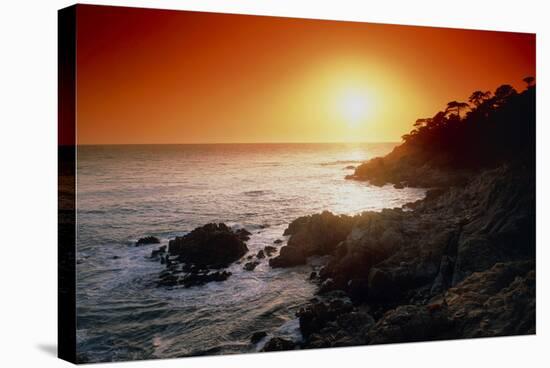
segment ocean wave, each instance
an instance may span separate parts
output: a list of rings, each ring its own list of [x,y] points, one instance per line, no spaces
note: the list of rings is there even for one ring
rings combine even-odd
[[[397,189],[372,187],[360,183],[344,181],[341,169],[348,165],[357,165],[364,160],[347,160],[356,156],[356,150],[336,152],[329,146],[284,146],[276,150],[242,147],[231,156],[224,150],[214,151],[210,146],[201,151],[194,147],[140,148],[155,160],[143,161],[135,159],[132,148],[116,162],[117,170],[91,155],[82,161],[91,168],[80,177],[79,196],[78,243],[79,273],[77,289],[78,352],[89,362],[243,352],[261,349],[262,345],[250,346],[250,334],[263,330],[270,336],[298,340],[300,336],[296,311],[313,296],[316,286],[308,281],[310,266],[287,269],[271,269],[266,258],[252,273],[243,269],[244,265],[236,263],[230,266],[231,277],[222,283],[212,283],[187,289],[163,289],[156,286],[159,274],[166,267],[149,258],[152,250],[160,245],[134,247],[137,238],[149,235],[158,236],[163,246],[170,240],[208,222],[224,222],[233,228],[244,227],[252,233],[247,245],[251,256],[278,239],[288,241],[282,235],[289,222],[298,217],[327,209],[339,213],[354,213],[365,208],[379,209],[418,199],[417,195],[407,189],[399,191],[398,203],[393,202]],[[374,156],[375,151],[365,151],[364,157]],[[217,166],[220,161],[231,162],[228,166]]]

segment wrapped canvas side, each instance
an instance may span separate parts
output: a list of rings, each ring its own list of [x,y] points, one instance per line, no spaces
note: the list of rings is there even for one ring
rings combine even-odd
[[[75,295],[76,275],[75,255],[76,239],[76,194],[75,166],[76,162],[75,139],[75,114],[76,108],[75,97],[76,67],[75,63],[76,51],[76,5],[60,10],[58,14],[58,357],[71,362],[76,362],[76,299]]]

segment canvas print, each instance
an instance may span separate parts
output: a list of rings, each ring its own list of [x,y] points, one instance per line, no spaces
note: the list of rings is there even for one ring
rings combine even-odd
[[[246,353],[532,334],[536,333],[535,211],[535,109],[536,85],[535,34],[102,6],[78,5],[59,11],[59,349],[61,358],[82,363]]]

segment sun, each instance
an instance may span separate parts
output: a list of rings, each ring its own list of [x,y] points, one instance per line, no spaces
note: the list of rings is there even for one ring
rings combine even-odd
[[[356,127],[365,122],[369,114],[371,106],[371,100],[367,92],[357,88],[350,88],[342,91],[338,99],[338,109],[341,116],[350,127]]]

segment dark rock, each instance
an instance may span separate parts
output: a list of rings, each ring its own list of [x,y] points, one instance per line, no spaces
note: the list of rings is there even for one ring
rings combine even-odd
[[[274,268],[287,267],[302,265],[306,263],[306,258],[303,252],[299,247],[294,247],[286,246],[281,248],[279,256],[276,257],[269,260],[269,265]]]
[[[403,183],[400,182],[400,183],[393,184],[395,185],[393,187],[396,189],[404,189],[404,187]]]
[[[235,233],[239,238],[241,240],[244,242],[249,240],[250,239],[250,235],[252,235],[250,232],[243,228],[235,230]]]
[[[474,175],[468,183],[428,191],[425,199],[416,202],[412,211],[396,209],[362,213],[346,220],[350,227],[339,243],[329,245],[311,235],[313,227],[311,217],[298,218],[286,229],[290,238],[287,246],[281,249],[302,249],[305,256],[327,252],[330,256],[318,273],[320,281],[319,298],[325,298],[339,290],[344,290],[356,305],[351,311],[344,312],[335,318],[326,318],[326,306],[319,305],[319,301],[313,301],[299,313],[305,348],[353,345],[473,337],[535,333],[535,270],[534,266],[535,234],[534,210],[535,205],[533,172],[520,168],[502,167]],[[348,316],[352,320],[359,311],[364,321],[357,330],[352,330],[353,323],[344,322]]]
[[[326,293],[332,291],[336,289],[336,285],[333,279],[329,278],[325,280],[324,280],[321,285],[318,292],[321,293],[319,294]]]
[[[488,270],[473,274],[445,293],[435,298],[428,305],[402,305],[385,313],[369,333],[369,343],[373,344],[444,339],[481,337],[527,334],[535,334],[535,278],[534,263],[529,261],[522,262],[498,263]]]
[[[188,234],[182,237],[177,237],[169,242],[168,250],[171,255],[178,256],[179,262],[191,263],[212,268],[221,268],[226,266],[242,257],[248,250],[247,246],[242,240],[242,235],[238,235],[223,223],[217,224],[212,223],[196,228]]]
[[[338,216],[326,211],[324,213],[298,218],[292,222],[285,231],[285,235],[291,235],[288,241],[287,247],[299,247],[306,256],[317,255],[323,255],[331,253],[337,245],[347,237],[353,225],[353,218],[344,215]]]
[[[386,313],[369,332],[369,343],[373,344],[422,341],[444,338],[449,331],[454,327],[453,321],[451,320],[445,307],[440,308],[434,311],[425,306],[409,305],[402,305]]]
[[[137,246],[151,244],[156,244],[160,243],[160,240],[157,238],[153,236],[149,236],[141,238],[134,244]]]
[[[345,167],[345,169],[350,170],[354,170],[356,167],[353,165],[349,165]]]
[[[269,246],[264,247],[264,251],[267,256],[270,257],[275,253],[277,252],[277,248],[276,248],[272,246],[268,245]]]
[[[326,265],[319,268],[318,275],[320,279],[324,280],[330,277],[331,272],[330,271],[329,267],[326,266]]]
[[[376,187],[381,187],[388,183],[387,182],[387,181],[382,178],[378,177],[374,177],[369,181],[371,185],[378,186]]]
[[[276,244],[280,244],[284,242],[280,239],[277,239],[272,243]]]
[[[397,298],[400,294],[400,290],[396,285],[392,278],[388,273],[381,269],[377,268],[372,268],[369,273],[368,280],[368,295],[370,300],[389,300]]]
[[[303,336],[307,338],[314,333],[318,333],[331,322],[336,320],[339,315],[352,311],[353,307],[349,300],[341,298],[336,298],[331,300],[314,302],[298,311],[297,316],[299,318],[300,328]]]
[[[312,271],[310,274],[309,278],[310,280],[314,280],[318,278],[318,273],[316,271]]]
[[[262,351],[268,352],[271,351],[276,351],[293,350],[296,346],[296,344],[292,341],[282,338],[278,337],[274,337],[267,342],[263,348]]]
[[[348,290],[349,282],[354,279],[371,279],[368,294],[369,300],[406,303],[414,294],[417,301],[433,296],[460,282],[473,273],[486,270],[496,263],[517,259],[534,257],[534,211],[533,182],[527,173],[517,174],[513,169],[501,168],[475,176],[468,185],[449,189],[429,191],[426,199],[419,202],[413,211],[406,212],[399,209],[387,210],[378,213],[366,212],[353,218],[353,228],[344,241],[335,247],[331,253],[333,257],[320,273],[321,280],[332,278],[336,288]],[[371,275],[371,267],[378,270]]]
[[[321,348],[345,346],[365,345],[368,340],[368,333],[375,323],[374,319],[364,309],[355,309],[348,312],[344,312],[340,314],[333,320],[323,324],[319,331],[310,334],[303,344],[303,348]]]
[[[265,258],[265,254],[264,250],[259,250],[257,254],[256,253],[256,258],[261,259]]]
[[[473,273],[457,285],[449,290],[443,295],[435,299],[434,302],[446,305],[449,314],[456,326],[456,331],[449,337],[454,338],[466,338],[528,334],[535,334],[536,304],[535,265],[534,261],[514,261],[516,262],[498,263],[491,268],[482,272]]]
[[[366,300],[368,293],[368,279],[362,278],[354,278],[349,280],[347,284],[347,291],[350,296],[353,300],[362,301]]]
[[[375,321],[373,318],[366,310],[354,308],[353,310],[339,314],[336,320],[339,327],[346,331],[350,333],[360,334],[365,336],[373,325],[374,327]]]
[[[160,256],[161,255],[165,254],[166,252],[167,247],[166,246],[162,246],[158,248],[160,249],[154,250],[151,253],[151,258],[156,258]]]
[[[179,285],[188,288],[194,286],[198,286],[203,285],[210,282],[217,282],[224,281],[231,276],[231,272],[225,271],[210,272],[206,271],[202,272],[196,271],[179,276],[174,272],[168,272],[160,275],[156,286],[165,287],[171,287]]]
[[[434,188],[436,189],[431,189],[426,192],[425,201],[426,202],[433,201],[437,199],[443,195],[446,191],[445,189],[439,188]]]
[[[435,295],[447,289],[451,286],[452,277],[454,270],[453,271],[454,266],[453,261],[449,256],[445,255],[441,259],[439,267],[439,271],[432,284],[431,289],[431,293]]]
[[[389,154],[384,157],[376,157],[356,167],[353,175],[346,176],[346,179],[369,181],[371,185],[382,186],[390,183],[399,186],[406,182],[408,187],[421,187],[425,188],[436,187],[447,187],[455,185],[461,185],[468,179],[471,174],[472,170],[458,169],[449,170],[436,164],[426,163],[426,157],[419,154],[417,148],[403,145],[397,147]]]
[[[253,271],[259,264],[259,262],[257,261],[251,261],[253,262],[248,262],[244,265],[243,269],[247,271]]]
[[[272,267],[288,267],[305,264],[307,257],[313,255],[323,255],[330,254],[342,240],[344,240],[351,230],[353,223],[352,218],[348,216],[336,216],[329,212],[325,211],[323,213],[311,216],[301,217],[292,222],[285,231],[285,235],[290,235],[287,245],[281,248],[280,255],[269,262]]]
[[[253,333],[250,339],[250,340],[252,344],[256,344],[260,341],[265,337],[267,336],[267,333],[264,331],[259,331],[254,333]]]
[[[112,257],[113,260],[119,259],[120,257],[115,255],[115,256]]]
[[[178,285],[178,282],[179,278],[176,274],[169,273],[159,277],[159,279],[156,286],[160,286],[169,287]]]
[[[188,287],[200,285],[215,281],[216,282],[224,281],[231,276],[231,272],[225,271],[218,272],[214,272],[205,274],[189,274],[182,278],[178,283],[184,286]]]

